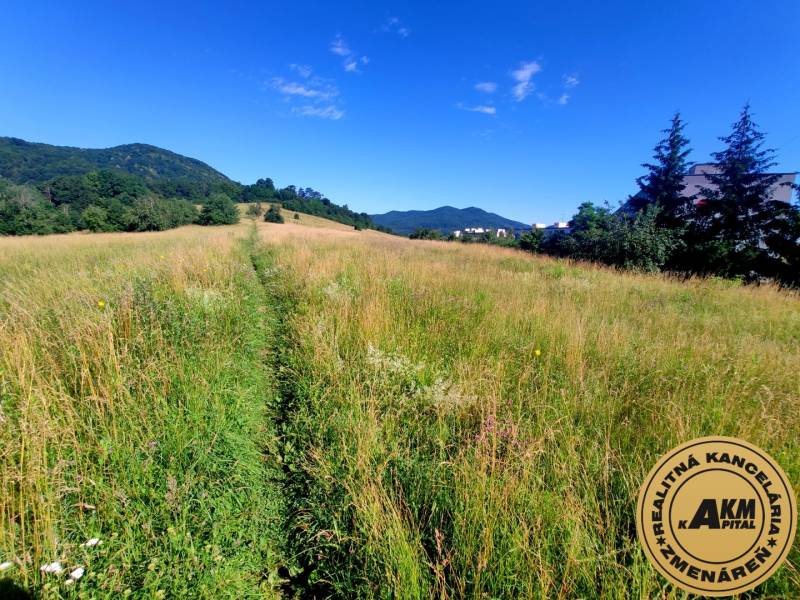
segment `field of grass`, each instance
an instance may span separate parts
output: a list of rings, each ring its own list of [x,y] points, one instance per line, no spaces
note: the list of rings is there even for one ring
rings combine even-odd
[[[3,575],[47,597],[170,597],[621,598],[683,598],[649,566],[635,538],[634,508],[639,484],[660,453],[688,439],[709,433],[742,437],[768,450],[784,468],[796,489],[800,484],[800,298],[768,287],[745,288],[717,280],[681,282],[540,258],[496,247],[426,242],[289,219],[285,225],[246,222],[228,228],[187,228],[156,234],[73,235],[0,241],[0,560],[14,563]],[[800,597],[800,555],[796,546],[787,563],[756,595],[784,598]],[[60,575],[40,573],[40,565],[58,560],[66,571]],[[87,573],[71,584],[67,573],[81,565]],[[94,536],[102,545],[80,546]]]

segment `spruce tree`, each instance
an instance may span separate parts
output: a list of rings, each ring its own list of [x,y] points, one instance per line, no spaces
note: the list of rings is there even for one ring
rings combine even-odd
[[[640,189],[639,193],[630,200],[630,205],[638,211],[654,204],[661,208],[657,219],[659,225],[678,229],[683,226],[692,209],[692,199],[682,195],[685,189],[684,178],[690,163],[686,160],[691,151],[688,147],[690,141],[682,134],[686,124],[682,121],[680,113],[676,112],[668,129],[662,130],[666,135],[655,147],[653,157],[655,163],[645,163],[641,165],[649,172],[636,180]]]
[[[764,148],[765,134],[761,132],[753,120],[749,104],[746,104],[728,136],[719,138],[727,147],[712,155],[716,163],[716,173],[708,173],[708,180],[714,187],[700,188],[703,200],[697,208],[696,224],[707,245],[717,245],[713,252],[724,262],[719,266],[730,275],[741,275],[751,278],[758,276],[775,277],[780,269],[781,258],[769,246],[779,246],[779,241],[788,235],[793,209],[790,203],[774,199],[772,192],[781,175],[767,174],[768,170],[776,165],[774,149]]]

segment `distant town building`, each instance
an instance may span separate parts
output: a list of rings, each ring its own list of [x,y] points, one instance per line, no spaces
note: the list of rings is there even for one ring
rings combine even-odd
[[[703,163],[694,165],[690,168],[689,173],[683,178],[683,182],[686,187],[681,194],[684,197],[695,197],[695,203],[702,202],[703,200],[701,188],[706,188],[715,190],[717,186],[713,184],[708,176],[710,174],[719,174],[720,170],[717,165],[708,163]],[[793,191],[791,186],[795,181],[797,173],[777,173],[768,175],[780,175],[771,190],[773,200],[787,202],[791,202],[791,199]]]
[[[685,198],[692,198],[695,205],[703,204],[704,200],[702,189],[716,190],[717,186],[710,180],[709,175],[720,174],[720,169],[717,165],[709,163],[700,163],[692,166],[687,174],[683,178],[684,188],[680,195]],[[785,202],[791,202],[793,191],[791,186],[795,181],[797,175],[796,171],[788,173],[769,173],[764,176],[778,175],[778,178],[770,190],[772,199]],[[638,192],[632,199],[640,201],[634,204],[630,201],[624,203],[620,209],[624,212],[631,213],[635,211],[637,205],[641,206],[642,193]]]

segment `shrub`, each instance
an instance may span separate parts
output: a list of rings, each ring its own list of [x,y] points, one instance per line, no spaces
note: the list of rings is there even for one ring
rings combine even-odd
[[[284,218],[280,211],[280,205],[272,204],[269,209],[265,214],[264,219],[265,222],[274,223],[284,223]]]
[[[259,217],[263,214],[263,208],[260,202],[256,202],[249,205],[247,209],[246,214],[250,217],[254,218]]]
[[[236,206],[233,202],[227,195],[220,193],[215,193],[210,196],[203,207],[200,214],[198,221],[201,225],[222,225],[238,223],[240,218],[239,213]]]

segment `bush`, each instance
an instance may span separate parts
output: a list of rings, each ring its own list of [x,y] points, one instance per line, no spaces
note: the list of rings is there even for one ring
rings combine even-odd
[[[284,218],[280,211],[280,205],[272,204],[269,209],[265,214],[264,219],[265,222],[274,223],[284,223]]]
[[[246,214],[250,217],[254,218],[259,217],[263,214],[263,210],[262,206],[260,202],[256,202],[249,205],[247,209]]]
[[[536,253],[536,252],[540,252],[544,235],[542,230],[534,229],[529,232],[523,233],[519,239],[519,247],[523,250]]]
[[[555,232],[541,240],[541,250],[551,255],[598,262],[613,266],[644,271],[657,271],[665,265],[679,245],[680,236],[678,231],[657,226],[659,209],[654,205],[632,215],[620,212],[612,213],[608,208],[598,207],[585,202],[573,219],[571,233]]]
[[[444,237],[441,232],[437,229],[425,228],[421,228],[416,230],[408,236],[411,239],[442,240]]]
[[[227,195],[220,193],[215,193],[210,196],[203,207],[200,214],[198,221],[201,225],[221,225],[234,224],[239,222],[240,216],[237,207]]]

